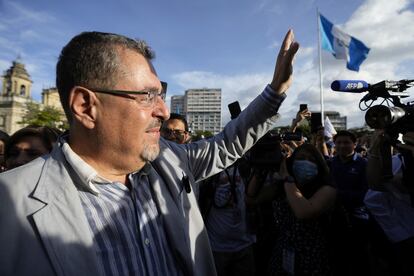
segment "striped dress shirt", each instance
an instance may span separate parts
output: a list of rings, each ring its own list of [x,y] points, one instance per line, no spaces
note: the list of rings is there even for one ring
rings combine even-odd
[[[82,182],[78,184],[79,195],[94,241],[94,246],[101,275],[182,275],[176,264],[164,230],[162,218],[159,213],[153,197],[148,177],[148,172],[154,168],[148,163],[143,169],[128,176],[131,184],[131,189],[119,182],[111,182],[98,175],[96,171],[71,150],[70,146],[66,142],[63,146],[63,151],[68,162],[79,176]]]

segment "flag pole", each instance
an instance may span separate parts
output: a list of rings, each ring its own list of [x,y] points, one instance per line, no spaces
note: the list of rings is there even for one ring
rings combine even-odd
[[[320,108],[321,114],[322,126],[324,126],[324,99],[323,84],[322,65],[321,48],[321,44],[320,21],[320,17],[319,10],[317,7],[317,19],[318,39],[318,45],[319,65],[319,70],[320,90]]]

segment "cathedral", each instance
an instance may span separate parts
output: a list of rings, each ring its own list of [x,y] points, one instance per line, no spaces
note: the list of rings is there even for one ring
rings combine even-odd
[[[33,102],[31,95],[32,82],[30,75],[27,71],[24,64],[18,59],[12,62],[12,66],[4,72],[2,89],[0,97],[0,130],[4,131],[10,135],[24,126],[24,125],[18,123],[22,121],[22,118],[26,111],[27,102]],[[42,90],[42,106],[52,106],[57,108],[63,112],[60,102],[58,93],[56,88],[50,88]]]

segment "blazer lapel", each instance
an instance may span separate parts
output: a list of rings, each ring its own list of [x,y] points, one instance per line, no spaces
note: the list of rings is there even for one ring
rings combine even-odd
[[[77,176],[71,169],[67,163],[59,147],[55,147],[50,158],[46,160],[38,185],[32,196],[36,200],[38,200],[44,203],[39,210],[34,210],[32,217],[36,227],[53,266],[58,275],[98,275],[97,260],[93,246],[93,238],[88,227],[86,216],[85,217],[74,181],[78,181]]]

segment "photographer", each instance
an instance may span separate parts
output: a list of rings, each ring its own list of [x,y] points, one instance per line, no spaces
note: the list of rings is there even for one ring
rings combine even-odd
[[[414,252],[414,211],[412,198],[412,194],[409,190],[413,183],[412,177],[408,177],[408,173],[414,170],[413,163],[407,162],[414,157],[414,132],[408,132],[403,136],[403,140],[406,144],[397,144],[398,149],[405,152],[405,156],[398,154],[392,156],[391,162],[393,177],[389,179],[383,177],[386,161],[381,151],[382,146],[386,140],[386,136],[382,130],[377,130],[372,139],[372,143],[368,154],[367,175],[368,183],[370,188],[365,198],[365,203],[370,212],[381,227],[389,241],[391,252],[388,251],[390,265],[389,269],[393,274],[402,275],[414,275],[414,266],[412,262],[412,252]]]

